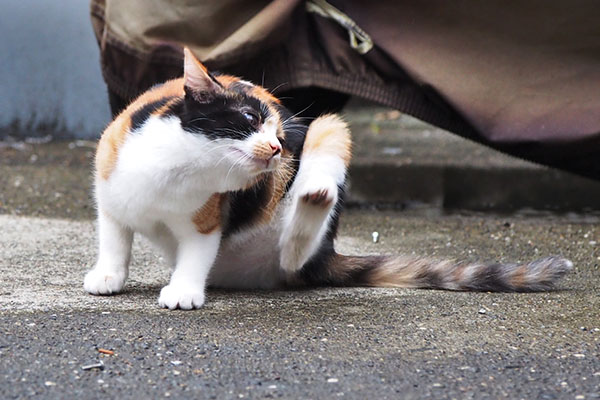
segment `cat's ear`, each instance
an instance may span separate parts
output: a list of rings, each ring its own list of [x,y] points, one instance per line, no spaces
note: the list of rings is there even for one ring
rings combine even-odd
[[[197,100],[201,100],[222,89],[222,87],[218,81],[209,73],[207,69],[192,53],[186,46],[184,49],[184,84],[186,92],[192,94]]]

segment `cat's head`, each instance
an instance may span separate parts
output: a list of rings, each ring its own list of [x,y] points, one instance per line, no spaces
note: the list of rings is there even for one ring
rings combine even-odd
[[[184,82],[185,96],[183,105],[184,109],[180,116],[183,129],[194,134],[201,134],[218,143],[220,153],[234,167],[255,175],[275,170],[281,163],[285,134],[282,127],[282,118],[279,111],[279,101],[263,88],[235,77],[226,75],[214,77],[199,60],[186,48],[184,52]]]

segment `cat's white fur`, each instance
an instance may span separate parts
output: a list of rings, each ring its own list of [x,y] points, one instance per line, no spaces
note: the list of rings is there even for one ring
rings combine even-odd
[[[316,153],[307,155],[303,158],[296,178],[290,191],[291,202],[283,217],[283,228],[279,243],[281,248],[280,265],[287,273],[294,273],[300,269],[318,249],[328,228],[333,208],[337,202],[338,190],[338,185],[343,185],[345,178],[346,169],[343,161],[338,157]],[[303,200],[306,196],[321,192],[326,193],[325,206],[316,206]]]
[[[176,264],[169,284],[160,291],[159,305],[169,308],[193,309],[202,306],[207,278],[212,285],[222,287],[267,288],[281,285],[289,274],[298,270],[319,247],[337,198],[337,186],[343,183],[346,170],[343,160],[324,154],[311,154],[303,158],[294,184],[277,209],[275,217],[269,223],[232,236],[222,241],[220,228],[208,234],[199,233],[192,221],[194,213],[204,205],[212,194],[242,189],[258,174],[265,171],[264,167],[248,158],[259,141],[277,142],[275,121],[265,121],[260,130],[243,141],[228,139],[209,140],[206,136],[189,133],[182,129],[178,118],[150,117],[135,134],[129,134],[121,148],[116,166],[107,180],[97,176],[95,193],[98,208],[99,252],[97,264],[85,277],[84,289],[93,294],[110,294],[120,292],[127,278],[133,233],[138,232],[146,236],[164,252],[167,260]],[[324,192],[330,201],[324,206],[316,206],[302,200],[304,196]],[[268,170],[274,169],[281,159],[277,154],[270,162]]]

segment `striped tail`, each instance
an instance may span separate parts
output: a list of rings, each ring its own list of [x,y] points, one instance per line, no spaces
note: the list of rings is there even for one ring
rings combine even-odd
[[[323,283],[340,286],[364,286],[414,288],[431,288],[451,290],[517,292],[550,290],[560,278],[573,268],[573,263],[565,258],[557,257],[547,257],[523,264],[513,263],[499,264],[471,263],[407,256],[375,256],[359,257],[334,254],[329,260],[319,279]]]

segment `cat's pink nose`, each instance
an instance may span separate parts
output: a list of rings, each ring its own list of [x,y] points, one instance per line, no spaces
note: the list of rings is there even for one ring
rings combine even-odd
[[[270,145],[272,152],[272,157],[273,157],[280,153],[282,148],[280,144],[276,144],[270,143]]]

